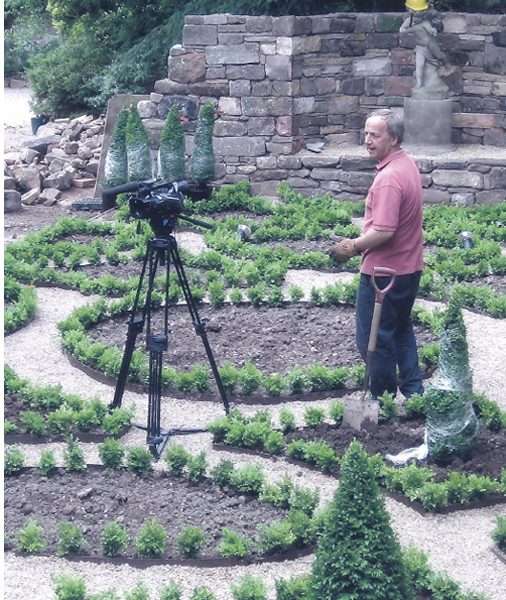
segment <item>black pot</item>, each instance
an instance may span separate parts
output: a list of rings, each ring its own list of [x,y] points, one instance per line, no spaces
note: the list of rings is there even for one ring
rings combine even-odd
[[[209,184],[203,183],[205,184],[189,184],[189,188],[185,193],[186,196],[193,201],[208,200],[211,198],[213,189]]]

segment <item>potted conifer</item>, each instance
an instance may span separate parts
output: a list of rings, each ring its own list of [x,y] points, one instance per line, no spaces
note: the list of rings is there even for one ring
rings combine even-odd
[[[185,179],[184,131],[178,107],[174,102],[169,112],[163,129],[161,135],[160,146],[158,156],[158,172],[160,177],[164,180],[170,183],[178,182]]]
[[[195,133],[193,154],[190,159],[189,168],[189,174],[192,182],[190,186],[190,191],[188,195],[195,200],[210,197],[212,190],[209,184],[215,177],[215,158],[213,146],[213,135],[215,119],[215,109],[211,101],[206,101],[203,106],[199,114]]]

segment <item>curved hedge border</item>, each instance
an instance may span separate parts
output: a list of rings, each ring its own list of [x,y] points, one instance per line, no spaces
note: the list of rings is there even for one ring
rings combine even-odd
[[[37,294],[35,289],[31,286],[22,287],[16,280],[11,277],[4,277],[4,298],[13,303],[13,306],[4,310],[4,336],[13,333],[28,323],[35,315],[37,304]]]

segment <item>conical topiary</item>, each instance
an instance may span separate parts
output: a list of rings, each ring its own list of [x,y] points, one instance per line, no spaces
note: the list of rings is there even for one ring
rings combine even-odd
[[[137,181],[144,181],[152,178],[152,169],[150,147],[149,139],[141,119],[136,105],[130,105],[126,127],[125,137],[127,157],[127,163],[128,181],[132,182]]]
[[[160,147],[158,157],[159,176],[166,181],[171,183],[184,180],[185,175],[184,136],[184,131],[179,112],[178,106],[175,102],[169,111],[161,136]]]
[[[215,178],[215,159],[213,147],[213,134],[215,119],[215,110],[211,101],[206,101],[203,106],[199,114],[195,134],[193,151],[189,165],[189,173],[192,180],[201,186],[211,181]]]
[[[319,540],[311,576],[312,600],[336,600],[345,599],[368,600],[413,600],[413,594],[403,566],[400,547],[391,528],[388,515],[376,484],[374,472],[367,455],[358,441],[353,441],[343,457],[341,480],[325,516],[323,530]]]
[[[105,175],[104,187],[113,187],[127,182],[128,173],[127,170],[127,158],[125,134],[129,111],[129,105],[125,105],[118,114],[116,123],[110,139],[110,145],[106,155],[104,171]]]
[[[427,408],[427,442],[429,454],[437,458],[447,458],[453,455],[467,456],[474,446],[478,432],[478,421],[473,406],[472,381],[472,372],[469,366],[469,359],[465,325],[462,313],[464,289],[457,285],[452,289],[447,309],[443,317],[440,339],[439,371],[437,377],[423,397]]]

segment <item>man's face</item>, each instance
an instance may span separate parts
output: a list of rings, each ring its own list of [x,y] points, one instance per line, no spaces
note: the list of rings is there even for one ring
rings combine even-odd
[[[399,148],[397,137],[390,137],[387,131],[387,123],[385,119],[379,116],[374,116],[367,119],[365,125],[365,137],[364,142],[370,157],[379,162],[380,162],[390,154],[398,150]]]

